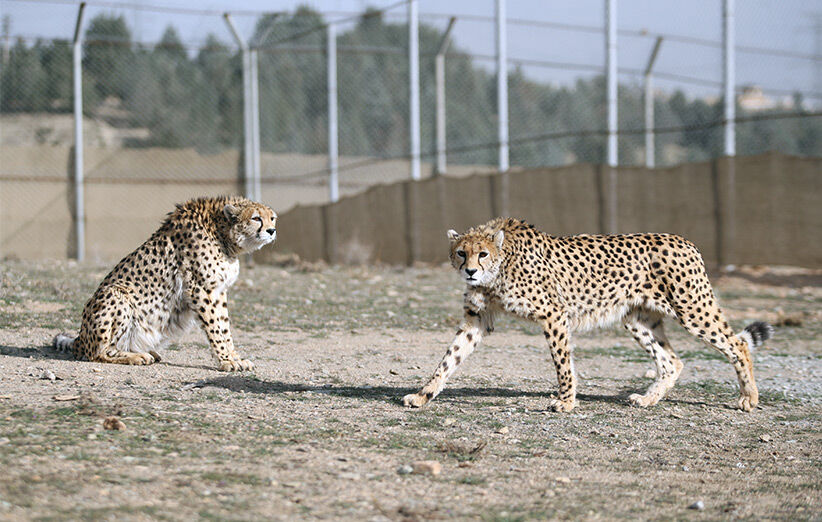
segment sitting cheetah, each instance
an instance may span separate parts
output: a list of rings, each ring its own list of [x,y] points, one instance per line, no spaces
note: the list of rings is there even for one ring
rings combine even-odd
[[[206,333],[221,371],[251,370],[254,364],[242,358],[235,350],[230,331],[227,303],[227,290],[237,279],[239,272],[239,255],[254,251],[275,240],[277,214],[267,206],[240,197],[196,198],[178,206],[147,241],[117,264],[104,280],[84,308],[79,335],[75,338],[61,334],[55,337],[54,346],[61,350],[71,350],[75,358],[101,362],[142,365],[160,361],[155,351],[184,332],[197,320]]]
[[[663,317],[675,317],[686,330],[726,355],[735,367],[740,388],[739,408],[748,412],[758,404],[758,393],[753,373],[750,351],[772,336],[772,327],[757,321],[736,336],[717,305],[700,253],[692,243],[679,236],[667,234],[585,235],[562,237],[550,236],[517,219],[499,218],[460,234],[452,230],[448,231],[451,261],[467,284],[464,300],[464,321],[432,378],[418,393],[405,396],[402,402],[409,407],[421,407],[440,393],[446,380],[473,351],[485,333],[492,333],[494,314],[504,311],[538,323],[542,328],[556,368],[559,388],[558,397],[549,404],[554,411],[568,412],[576,406],[576,381],[569,338],[571,332],[609,325],[620,321],[656,362],[656,379],[644,395],[630,395],[631,404],[643,407],[654,405],[672,388],[683,367],[663,332]]]

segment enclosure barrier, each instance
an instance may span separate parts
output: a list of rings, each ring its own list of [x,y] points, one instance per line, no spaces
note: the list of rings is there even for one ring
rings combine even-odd
[[[198,195],[240,193],[285,212],[296,204],[321,204],[358,193],[371,185],[443,174],[458,178],[474,173],[583,163],[608,165],[599,170],[598,231],[624,231],[632,208],[620,178],[627,165],[662,166],[777,150],[793,155],[822,156],[822,89],[798,82],[775,85],[782,78],[822,77],[822,47],[774,42],[770,11],[756,2],[737,7],[734,0],[710,0],[697,14],[691,4],[667,0],[672,14],[690,12],[692,23],[673,33],[627,24],[635,4],[613,0],[586,0],[585,16],[573,23],[562,10],[525,20],[521,6],[494,0],[484,12],[428,12],[425,1],[397,0],[361,12],[319,11],[302,7],[290,12],[177,8],[88,0],[78,5],[58,0],[16,0],[2,22],[0,74],[0,257],[69,257],[97,262],[117,257],[156,228],[159,218],[175,203]],[[747,175],[730,164],[715,185],[725,214],[735,217],[749,203],[737,195]],[[510,188],[512,178],[503,174],[494,179],[494,214],[515,214],[518,187]],[[66,22],[64,32],[27,33],[41,5]],[[409,247],[402,262],[421,260],[423,231],[407,228]],[[148,13],[145,24],[167,27],[159,40],[142,40],[138,13]],[[591,42],[604,53],[555,60],[540,49],[560,53],[586,48]],[[738,219],[714,220],[723,237],[735,238]],[[682,66],[682,54],[698,57],[700,73],[693,77]],[[459,44],[472,34],[487,42],[484,51]],[[527,53],[519,43],[525,35],[542,44]],[[198,31],[183,38],[175,26],[189,27],[196,19]],[[408,192],[402,204],[415,209],[417,191]],[[757,28],[756,39],[774,47],[751,46],[751,27]],[[326,259],[338,256],[336,245],[324,245]],[[787,175],[762,191],[780,191]],[[716,26],[716,35],[692,29]],[[436,193],[437,204],[444,208],[444,194]],[[617,26],[617,7],[626,22]],[[774,61],[769,68],[757,66],[764,60]]]
[[[508,206],[511,215],[528,221],[547,233],[558,235],[606,232],[609,200],[604,195],[613,189],[617,194],[619,232],[669,232],[683,235],[698,246],[708,264],[775,264],[822,267],[822,245],[814,239],[822,228],[821,192],[817,177],[822,167],[822,159],[794,157],[774,153],[755,156],[728,158],[661,169],[638,167],[619,167],[619,187],[610,187],[609,166],[579,165],[508,173],[511,180],[509,201],[502,201],[501,181],[504,174],[480,174],[461,179],[443,177],[374,187],[361,194],[342,199],[337,204],[299,206],[281,215],[277,247],[260,252],[258,258],[262,263],[283,252],[295,253],[305,260],[347,264],[358,263],[410,264],[416,262],[446,263],[448,245],[445,232],[451,228],[461,231],[500,215],[500,209]],[[735,168],[737,181],[731,185],[728,178]],[[726,204],[732,198],[741,203],[735,207]]]

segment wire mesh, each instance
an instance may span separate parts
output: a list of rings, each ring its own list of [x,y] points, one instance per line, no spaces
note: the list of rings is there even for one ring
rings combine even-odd
[[[89,255],[105,258],[120,254],[106,240],[115,234],[127,234],[135,244],[149,233],[174,202],[205,194],[242,193],[246,187],[243,56],[220,11],[106,2],[89,2],[82,30],[83,115]],[[261,198],[281,211],[297,205],[328,200],[328,129],[327,24],[336,24],[341,195],[356,193],[371,185],[409,179],[409,46],[407,0],[398,0],[359,12],[321,12],[308,6],[277,13],[236,10],[232,15],[242,41],[255,53],[258,72]],[[49,230],[72,235],[72,38],[78,5],[60,0],[4,0],[0,89],[1,198],[0,255],[26,255],[25,237],[47,237]],[[644,72],[657,36],[664,38],[653,69],[654,155],[657,167],[710,159],[723,155],[722,65],[722,0],[637,0],[618,3],[619,119],[619,164],[636,166],[646,162]],[[515,168],[605,161],[604,1],[582,0],[561,7],[534,0],[507,2],[510,163]],[[822,12],[813,0],[766,0],[755,3],[736,3],[737,153],[752,154],[772,150],[801,155],[822,155]],[[434,174],[437,138],[435,59],[451,17],[456,19],[444,60],[446,174],[453,177],[496,168],[498,143],[495,1],[484,0],[462,5],[420,0],[421,157],[423,178]],[[36,210],[60,201],[63,209],[37,222]],[[61,257],[71,250],[56,241],[48,256]]]

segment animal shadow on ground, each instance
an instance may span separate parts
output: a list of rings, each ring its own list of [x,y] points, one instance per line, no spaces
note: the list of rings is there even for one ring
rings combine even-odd
[[[5,356],[16,357],[35,360],[74,360],[73,355],[68,352],[62,352],[56,349],[50,343],[33,347],[22,347],[16,346],[0,345],[0,356]],[[171,363],[162,360],[154,365],[167,366],[182,368],[188,368],[206,370],[214,370],[215,368],[207,365]],[[90,361],[84,360],[79,360],[80,363],[87,363]],[[121,365],[111,365],[114,366],[123,366]]]
[[[189,383],[198,387],[216,387],[234,391],[242,390],[247,393],[269,394],[279,394],[293,392],[309,392],[349,398],[372,400],[400,404],[404,395],[418,391],[418,387],[371,386],[321,385],[310,385],[277,381],[264,381],[238,375],[230,375]],[[437,400],[443,402],[454,398],[485,397],[511,398],[520,397],[535,397],[548,398],[552,390],[538,391],[527,391],[510,388],[488,387],[451,387],[444,390]],[[632,390],[616,396],[609,395],[577,394],[578,399],[586,401],[597,401],[615,403],[626,403],[628,395],[636,390]]]
[[[74,358],[70,353],[58,351],[52,347],[51,343],[33,347],[20,347],[16,346],[0,345],[0,355],[24,358],[41,359],[70,360]]]

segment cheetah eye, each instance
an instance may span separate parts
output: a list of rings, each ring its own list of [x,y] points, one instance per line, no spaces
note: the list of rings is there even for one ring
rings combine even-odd
[[[456,252],[459,257],[465,258],[466,257],[466,253],[462,250],[460,250]]]
[[[262,218],[259,216],[254,216],[252,219],[259,222],[262,222]]]
[[[488,253],[486,252],[481,252],[478,254],[478,258],[482,259],[488,256]]]

